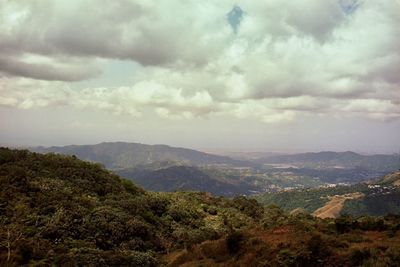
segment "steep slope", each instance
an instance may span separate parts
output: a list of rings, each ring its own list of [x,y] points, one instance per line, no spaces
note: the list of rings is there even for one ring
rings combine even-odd
[[[346,200],[359,199],[364,197],[364,194],[363,194],[359,192],[354,192],[356,193],[352,193],[341,195],[337,195],[330,197],[329,198],[329,202],[328,202],[322,207],[314,211],[312,214],[313,215],[320,218],[335,218],[339,217],[342,210],[345,202]]]
[[[59,154],[74,155],[81,159],[100,163],[104,165],[109,169],[122,176],[136,182],[147,190],[168,192],[180,190],[206,191],[216,195],[230,196],[241,195],[247,195],[257,190],[255,187],[243,181],[232,183],[230,181],[219,179],[213,175],[208,175],[200,170],[195,166],[213,166],[217,167],[224,166],[253,166],[254,164],[247,162],[235,160],[227,157],[213,155],[193,150],[181,148],[176,148],[163,145],[146,145],[134,143],[128,143],[119,142],[115,143],[103,143],[95,145],[71,146],[43,148],[43,147],[31,149],[40,153],[51,152]]]
[[[393,215],[383,218],[363,218],[356,220],[347,217],[328,221],[317,220],[303,213],[288,216],[276,207],[264,208],[254,200],[238,197],[233,199],[215,198],[205,193],[184,192],[172,193],[149,193],[107,171],[100,165],[81,161],[72,156],[38,154],[25,151],[0,148],[0,266],[196,266],[258,266],[262,265],[283,266],[375,266],[383,260],[387,266],[400,266],[400,230],[399,218]]]
[[[366,183],[362,183],[350,186],[339,186],[331,188],[323,188],[295,190],[261,195],[254,197],[260,202],[266,205],[274,204],[282,208],[288,212],[297,208],[302,208],[309,212],[317,216],[323,214],[322,217],[338,217],[339,215],[348,214],[356,216],[362,216],[367,215],[380,216],[388,214],[400,214],[400,188],[395,185],[399,177],[399,173],[391,173],[374,182]],[[331,212],[324,213],[332,208]]]
[[[189,166],[170,166],[170,167],[153,170],[145,169],[126,169],[115,172],[120,176],[131,180],[138,184],[147,190],[155,191],[168,192],[179,190],[200,191],[205,191],[217,195],[229,196],[240,195],[247,195],[256,190],[257,189],[253,186],[244,182],[240,182],[234,184],[227,181],[217,180],[195,167]]]
[[[235,165],[251,165],[250,163],[232,159],[228,157],[213,155],[189,149],[172,147],[165,145],[148,145],[136,143],[112,142],[107,142],[94,145],[73,145],[61,147],[51,147],[47,148],[43,147],[30,148],[35,152],[45,153],[52,152],[61,154],[76,155],[79,159],[102,163],[108,168],[114,169],[129,168],[139,165],[152,164],[150,163],[167,161],[195,165],[220,164]]]
[[[388,185],[393,185],[399,187],[400,185],[400,171],[398,171],[387,175],[375,182],[375,184]]]
[[[220,238],[235,226],[239,228],[251,224],[264,211],[256,202],[243,199],[238,202],[225,199],[215,199],[204,193],[182,193],[165,194],[149,193],[127,181],[120,178],[97,164],[80,161],[73,156],[49,154],[43,155],[25,151],[0,148],[0,265],[12,266],[30,264],[44,266],[155,266],[159,264],[158,254],[177,249],[209,239]],[[243,205],[250,207],[254,211],[242,209]],[[223,216],[216,216],[220,212]]]

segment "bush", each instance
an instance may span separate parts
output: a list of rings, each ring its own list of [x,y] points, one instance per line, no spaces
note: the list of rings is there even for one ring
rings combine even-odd
[[[241,196],[233,198],[234,207],[236,208],[248,216],[254,219],[258,219],[261,218],[264,212],[264,208],[254,199],[249,199],[245,197]]]
[[[371,254],[369,250],[367,249],[354,249],[350,252],[349,259],[349,265],[352,266],[358,266],[363,265],[364,262],[371,257]]]
[[[238,253],[244,240],[244,237],[242,233],[237,231],[235,231],[227,236],[226,240],[226,244],[229,252],[231,255]]]
[[[348,216],[343,216],[336,219],[335,220],[335,227],[337,232],[341,234],[348,232],[352,230],[354,225],[353,222],[352,218],[351,218]]]

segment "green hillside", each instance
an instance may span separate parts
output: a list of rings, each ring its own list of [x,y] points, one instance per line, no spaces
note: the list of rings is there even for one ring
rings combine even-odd
[[[249,165],[250,163],[232,159],[228,157],[209,154],[190,149],[173,147],[165,145],[149,145],[136,143],[114,142],[106,142],[94,145],[72,145],[60,147],[39,147],[29,149],[36,152],[45,153],[53,152],[59,154],[74,155],[83,160],[87,160],[101,163],[108,168],[113,169],[131,168],[135,166],[167,161],[171,162],[188,164],[193,165],[221,164],[238,165]]]
[[[396,172],[387,175],[376,181],[368,183],[362,183],[350,186],[338,186],[331,188],[320,188],[295,190],[259,195],[255,197],[259,202],[265,205],[269,205],[273,204],[278,206],[286,211],[290,211],[300,207],[310,213],[311,213],[322,207],[330,201],[331,197],[344,195],[359,192],[365,195],[361,198],[355,199],[347,199],[344,203],[341,214],[347,214],[357,216],[369,215],[378,216],[389,214],[400,214],[400,187],[396,186],[400,178],[400,172]]]
[[[41,153],[53,152],[58,154],[73,155],[80,159],[103,164],[106,168],[138,184],[148,190],[169,192],[167,191],[187,190],[204,191],[223,196],[250,195],[265,192],[274,192],[282,190],[297,188],[311,188],[333,183],[353,184],[370,180],[387,173],[387,169],[392,169],[397,159],[394,155],[379,155],[365,156],[350,152],[329,152],[309,153],[290,155],[281,155],[269,154],[267,158],[257,159],[250,161],[236,160],[228,157],[209,154],[189,149],[172,147],[164,145],[149,145],[134,143],[112,142],[93,145],[73,145],[61,147],[41,147],[31,148],[31,150]]]
[[[217,239],[228,233],[233,228],[240,228],[254,223],[258,213],[262,214],[262,208],[253,201],[242,200],[241,204],[225,199],[212,198],[204,193],[184,193],[160,194],[147,192],[109,172],[99,165],[78,160],[72,156],[49,154],[44,155],[21,151],[1,149],[0,154],[0,219],[2,244],[8,240],[8,232],[13,243],[11,247],[11,261],[20,264],[48,264],[53,261],[57,266],[75,264],[87,266],[107,264],[116,266],[136,263],[145,266],[157,265],[157,253],[164,253],[168,250],[180,249],[193,243],[197,243],[209,239]],[[0,250],[0,264],[7,256],[7,249]],[[255,211],[242,209],[241,205],[247,205]]]
[[[288,215],[276,207],[265,208],[253,200],[242,197],[231,199],[220,197],[216,198],[206,193],[187,192],[167,193],[157,193],[147,192],[128,181],[120,178],[97,164],[81,161],[72,156],[49,154],[43,155],[21,150],[0,149],[0,266],[200,266],[356,266],[365,264],[369,266],[398,266],[400,262],[400,228],[399,217],[364,218],[356,220],[348,217],[331,220],[319,220],[304,214]]]
[[[122,177],[129,179],[133,181],[147,190],[163,192],[182,191],[182,190],[195,191],[205,191],[213,194],[214,195],[231,196],[240,195],[248,195],[257,189],[256,187],[244,182],[231,179],[218,179],[208,174],[196,167],[190,166],[168,166],[170,167],[155,169],[125,169],[116,171],[116,173]]]

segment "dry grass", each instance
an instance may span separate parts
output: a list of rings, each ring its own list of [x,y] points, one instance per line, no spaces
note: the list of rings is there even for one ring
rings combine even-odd
[[[330,197],[330,201],[325,204],[326,205],[322,207],[313,212],[313,215],[320,218],[324,219],[325,218],[336,218],[339,216],[342,209],[345,201],[347,200],[354,199],[358,199],[364,197],[364,193],[356,192],[354,193],[342,195],[338,195]]]

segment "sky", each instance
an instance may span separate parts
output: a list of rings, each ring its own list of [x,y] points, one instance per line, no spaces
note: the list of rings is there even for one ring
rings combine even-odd
[[[207,150],[254,151],[284,151],[288,152],[333,150],[338,151],[350,150],[368,153],[398,153],[400,145],[400,0],[302,0],[292,1],[270,0],[257,1],[137,0],[105,1],[101,0],[0,0],[0,143],[14,145],[45,145],[92,144],[107,141],[122,141],[179,146]]]

